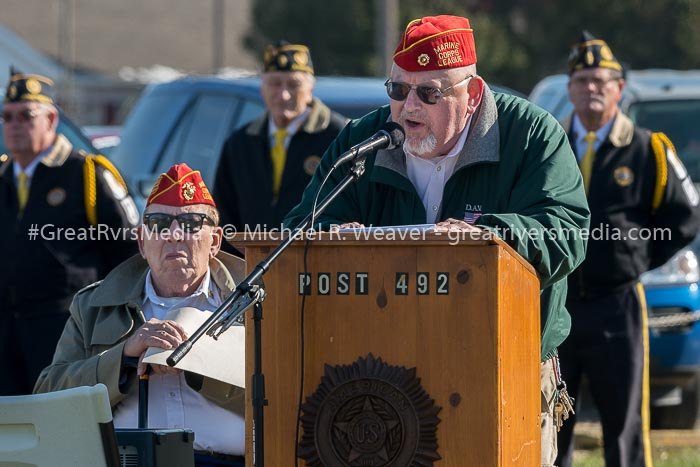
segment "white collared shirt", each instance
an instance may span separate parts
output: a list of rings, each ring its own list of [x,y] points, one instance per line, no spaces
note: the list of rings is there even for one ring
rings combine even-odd
[[[459,154],[464,147],[472,119],[470,119],[455,145],[447,155],[429,159],[423,159],[412,154],[404,148],[406,156],[407,172],[408,176],[415,188],[426,210],[426,223],[434,224],[440,211],[444,189],[445,185],[453,173]]]
[[[244,455],[245,447],[245,419],[209,401],[186,383],[184,372],[177,375],[151,375],[149,379],[148,423],[150,428],[184,428],[193,430],[195,434],[194,449],[233,455]],[[213,311],[223,302],[220,290],[211,279],[210,271],[208,271],[198,289],[188,297],[159,297],[154,289],[149,270],[145,281],[143,311],[146,321],[154,317],[162,320],[170,310],[183,307],[192,307],[208,311]],[[118,428],[136,428],[138,424],[138,389],[135,385],[128,395],[114,410],[114,425]]]
[[[33,159],[27,167],[23,169],[20,166],[16,161],[13,164],[13,171],[15,183],[18,185],[19,181],[19,177],[20,173],[24,172],[27,176],[27,188],[29,188],[34,173],[38,165],[41,161],[45,155],[49,153],[53,146],[51,146],[43,151]]]
[[[588,132],[585,128],[577,115],[574,115],[572,128],[573,132],[574,140],[576,147],[576,156],[579,162],[580,162],[587,150],[588,144],[584,139]],[[596,135],[596,140],[593,144],[594,151],[597,151],[604,140],[608,137],[615,119],[613,118],[600,128],[595,131]]]
[[[304,123],[308,117],[311,110],[308,106],[301,114],[292,120],[286,128],[287,132],[284,143],[285,149],[287,149],[292,137]],[[278,129],[274,123],[273,119],[270,117],[268,120],[268,135],[270,147],[273,147],[275,143],[275,133]]]

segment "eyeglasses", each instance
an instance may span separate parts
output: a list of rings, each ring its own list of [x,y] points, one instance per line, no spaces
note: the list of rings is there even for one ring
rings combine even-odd
[[[586,87],[590,84],[592,84],[598,89],[599,89],[606,85],[608,82],[621,80],[622,78],[618,76],[608,78],[588,77],[576,77],[571,79],[572,86],[581,87]]]
[[[184,213],[176,215],[172,215],[164,213],[150,213],[144,215],[144,224],[148,229],[160,232],[169,229],[175,219],[185,233],[195,233],[200,231],[205,223],[209,225],[215,225],[213,219],[205,214],[199,213]]]
[[[388,96],[393,100],[400,101],[406,100],[411,90],[415,90],[416,94],[422,102],[431,105],[436,104],[441,97],[448,92],[469,79],[474,77],[474,75],[470,75],[443,90],[437,87],[420,85],[413,85],[403,82],[395,82],[388,79],[384,84],[386,88]]]
[[[37,110],[33,109],[24,109],[17,112],[3,111],[1,118],[3,123],[9,123],[15,120],[20,123],[25,123],[30,121],[37,117],[41,113]]]

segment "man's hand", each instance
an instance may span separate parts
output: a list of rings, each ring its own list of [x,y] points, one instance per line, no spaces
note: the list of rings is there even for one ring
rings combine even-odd
[[[482,229],[467,223],[466,221],[450,218],[436,224],[435,231],[439,232],[458,231],[481,232]]]
[[[143,357],[145,352],[148,347],[155,347],[170,350],[175,348],[185,340],[187,336],[181,325],[174,321],[170,320],[163,321],[153,318],[137,329],[135,333],[127,339],[124,347],[123,354],[128,357],[139,357],[139,363],[137,369],[137,375],[145,374],[147,365],[142,362]],[[181,370],[161,365],[151,365],[154,374],[178,374]]]
[[[348,222],[350,223],[346,223],[338,225],[332,225],[330,231],[334,232],[343,229],[362,228],[365,226],[364,225],[358,222]]]

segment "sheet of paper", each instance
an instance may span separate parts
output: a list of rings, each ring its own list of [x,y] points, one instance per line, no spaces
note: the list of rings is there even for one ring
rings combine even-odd
[[[236,325],[231,327],[216,340],[205,334],[195,343],[187,355],[177,363],[176,368],[193,372],[224,382],[243,388],[245,387],[245,327]],[[166,318],[180,323],[189,336],[210,317],[213,312],[203,311],[188,306],[170,311]],[[166,360],[173,350],[151,347],[145,353],[144,362],[154,364],[167,365]]]
[[[347,228],[339,229],[340,233],[349,232],[388,232],[392,231],[403,232],[407,231],[428,232],[433,232],[435,229],[435,224],[416,224],[412,225],[384,226],[368,226],[356,228]]]

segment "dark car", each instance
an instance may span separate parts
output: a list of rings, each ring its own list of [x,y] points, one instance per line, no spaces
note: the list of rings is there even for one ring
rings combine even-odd
[[[122,173],[128,184],[138,206],[142,208],[158,175],[177,162],[184,162],[200,171],[205,182],[211,187],[223,143],[234,130],[262,114],[265,110],[260,91],[260,79],[256,77],[231,79],[208,77],[188,77],[167,83],[152,85],[146,89],[128,116],[121,133],[121,142],[112,152],[111,157]],[[314,94],[335,111],[350,118],[357,118],[389,102],[382,78],[335,77],[317,77]],[[514,93],[506,87],[492,86],[495,90]]]

